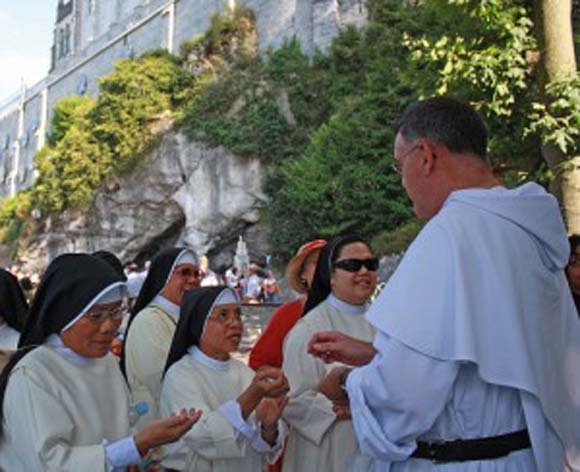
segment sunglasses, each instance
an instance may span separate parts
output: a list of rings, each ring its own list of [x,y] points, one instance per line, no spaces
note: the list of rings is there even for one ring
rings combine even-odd
[[[348,272],[356,272],[360,271],[363,266],[369,271],[376,271],[379,266],[379,260],[376,258],[370,258],[366,259],[345,259],[334,262],[334,267],[344,270]]]

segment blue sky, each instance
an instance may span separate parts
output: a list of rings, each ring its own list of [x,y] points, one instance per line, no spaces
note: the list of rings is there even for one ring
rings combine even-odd
[[[19,90],[22,76],[30,87],[47,74],[50,63],[50,49],[52,45],[53,28],[56,17],[56,6],[59,0],[0,0],[0,102]]]

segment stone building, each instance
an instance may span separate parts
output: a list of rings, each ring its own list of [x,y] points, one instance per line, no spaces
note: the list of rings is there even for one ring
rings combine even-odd
[[[362,0],[58,0],[50,70],[43,80],[1,101],[0,96],[0,196],[11,195],[32,185],[34,177],[33,155],[43,146],[52,109],[59,99],[71,95],[98,94],[97,79],[112,71],[115,60],[133,57],[149,50],[164,48],[172,52],[178,52],[180,44],[204,32],[208,27],[212,15],[233,7],[236,3],[252,9],[255,14],[261,51],[278,47],[284,40],[297,36],[305,52],[312,55],[316,49],[324,50],[342,27],[348,24],[362,24],[367,20]]]

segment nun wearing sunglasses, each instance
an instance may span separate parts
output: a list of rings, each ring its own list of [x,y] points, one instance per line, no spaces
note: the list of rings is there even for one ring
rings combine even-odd
[[[0,375],[0,470],[34,472],[49,471],[121,471],[131,464],[138,464],[148,451],[167,442],[175,441],[199,419],[200,412],[191,409],[155,422],[135,434],[131,434],[130,421],[129,393],[116,361],[109,350],[124,313],[123,301],[126,290],[123,276],[118,274],[104,261],[86,254],[67,254],[57,257],[47,268],[31,305],[19,343],[19,348]]]
[[[318,391],[318,384],[332,368],[341,364],[326,364],[308,353],[308,343],[313,334],[320,331],[337,330],[359,339],[373,341],[375,330],[364,317],[368,302],[376,287],[378,263],[367,243],[353,235],[333,238],[321,251],[302,317],[285,339],[283,370],[290,383],[290,400],[283,417],[291,426],[282,469],[286,472],[330,471],[339,472],[351,469],[358,470],[368,466],[359,452],[350,414],[348,403],[333,403]]]
[[[165,413],[194,404],[203,411],[203,417],[179,442],[163,448],[164,458],[161,464],[168,470],[207,472],[251,472],[263,470],[266,463],[273,463],[280,454],[285,435],[283,423],[280,418],[287,401],[287,381],[281,370],[273,367],[264,367],[255,372],[238,360],[232,359],[231,354],[236,351],[241,340],[243,325],[238,296],[232,289],[223,286],[198,288],[184,294],[179,319],[165,370],[161,395],[161,412]]]

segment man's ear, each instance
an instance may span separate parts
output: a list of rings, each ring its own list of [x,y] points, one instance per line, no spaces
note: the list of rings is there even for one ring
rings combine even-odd
[[[431,141],[427,139],[421,139],[421,149],[422,153],[421,158],[421,165],[424,176],[428,176],[432,174],[434,170],[438,156],[438,146]]]

